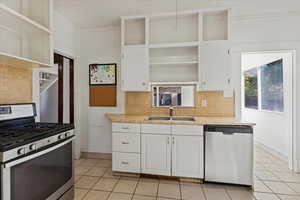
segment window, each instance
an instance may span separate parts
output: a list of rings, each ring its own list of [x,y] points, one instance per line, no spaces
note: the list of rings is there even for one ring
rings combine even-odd
[[[283,85],[283,72],[282,59],[266,65],[265,65],[261,67],[261,108],[264,110],[276,111],[283,112],[284,110],[284,106]]]
[[[257,70],[255,67],[254,69],[248,70],[244,72],[244,76],[245,84],[244,82],[245,90],[245,107],[249,108],[258,109],[258,86],[257,81],[258,83],[257,74]]]
[[[182,86],[178,85],[154,85],[156,86],[152,86],[152,95],[153,101],[152,105],[155,107],[178,106],[181,107],[193,107],[194,105],[194,98],[195,86],[191,85],[186,85]]]
[[[283,81],[283,59],[281,59],[276,61],[259,67],[253,68],[244,72],[244,80],[245,102],[245,107],[253,109],[273,111],[280,112],[284,112],[284,104]]]

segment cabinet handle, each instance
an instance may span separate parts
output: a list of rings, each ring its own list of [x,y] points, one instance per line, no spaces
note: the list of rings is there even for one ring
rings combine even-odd
[[[121,163],[124,165],[128,165],[129,163],[130,162],[126,162],[122,161]]]
[[[172,144],[175,144],[175,137],[172,137]]]
[[[168,137],[167,140],[167,144],[170,144],[170,137]]]
[[[141,84],[144,86],[146,86],[146,83],[144,82]]]
[[[122,142],[123,145],[131,144],[129,142]]]
[[[231,83],[231,79],[229,77],[227,80],[228,85],[229,84]]]
[[[126,130],[130,129],[128,128],[130,127],[121,127],[121,129]]]

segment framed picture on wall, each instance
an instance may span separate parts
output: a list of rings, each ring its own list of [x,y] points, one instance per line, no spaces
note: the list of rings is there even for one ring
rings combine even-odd
[[[116,85],[117,83],[117,64],[113,63],[111,64],[90,64],[89,67],[89,84],[92,85]]]

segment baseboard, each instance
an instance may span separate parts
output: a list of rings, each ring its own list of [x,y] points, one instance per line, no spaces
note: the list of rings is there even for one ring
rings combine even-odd
[[[103,153],[87,152],[81,152],[81,158],[94,159],[104,159],[111,160],[112,158],[112,153]]]
[[[277,157],[277,158],[286,162],[290,162],[289,161],[288,157],[277,151],[272,148],[269,147],[257,141],[255,141],[255,145],[256,145],[262,148],[267,151],[267,152],[271,154],[275,157]]]

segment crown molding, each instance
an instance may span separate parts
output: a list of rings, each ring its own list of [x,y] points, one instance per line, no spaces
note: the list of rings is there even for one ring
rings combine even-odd
[[[276,20],[289,17],[300,17],[300,10],[290,10],[290,11],[272,12],[265,13],[261,13],[250,15],[242,15],[232,16],[232,20],[235,21],[245,21],[262,20]]]

